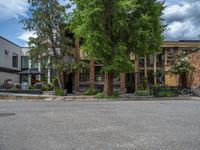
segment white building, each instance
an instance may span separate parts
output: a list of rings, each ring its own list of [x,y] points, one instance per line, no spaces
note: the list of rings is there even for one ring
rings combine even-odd
[[[40,82],[44,81],[50,83],[51,81],[51,71],[48,67],[44,67],[46,68],[42,70],[42,67],[40,62],[34,62],[30,60],[28,55],[29,49],[28,47],[21,47],[14,43],[0,36],[0,87],[3,85],[6,80],[10,80],[14,83],[28,82],[29,84],[30,85],[35,83],[36,82]],[[43,72],[44,74],[42,75],[39,73]],[[47,62],[48,64],[48,59]]]
[[[21,47],[14,43],[0,36],[0,85],[1,85],[8,79],[12,80],[13,83],[19,83],[20,81],[20,75],[17,73],[21,71],[21,59],[22,51]]]

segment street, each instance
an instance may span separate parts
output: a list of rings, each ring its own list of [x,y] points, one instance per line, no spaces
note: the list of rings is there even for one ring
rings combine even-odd
[[[200,100],[176,101],[113,101],[85,102],[39,101],[0,101],[0,150],[130,150],[200,150]]]

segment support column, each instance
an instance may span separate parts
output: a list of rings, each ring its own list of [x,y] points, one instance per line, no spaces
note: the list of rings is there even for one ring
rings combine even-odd
[[[47,76],[48,80],[48,84],[52,83],[51,82],[51,71],[49,63],[50,65],[50,58],[48,58],[48,72]]]
[[[157,54],[155,52],[154,57],[154,84],[157,85],[157,79],[156,75],[157,71]]]
[[[149,87],[148,86],[147,83],[148,85],[147,81],[148,77],[147,70],[147,55],[145,55],[144,58],[144,72],[145,84],[145,88]]]
[[[135,91],[137,91],[139,87],[139,57],[136,53],[135,55]]]
[[[125,73],[120,73],[120,92],[121,94],[125,94],[126,90],[125,92]]]
[[[95,84],[95,71],[94,60],[90,60],[90,79],[89,77],[90,81],[89,82],[90,88],[94,88]]]
[[[31,86],[31,82],[32,76],[29,74],[31,69],[32,64],[31,60],[29,60],[29,64],[28,75],[28,85]]]
[[[166,69],[167,63],[167,49],[164,49],[164,65]]]
[[[75,84],[74,82],[75,87],[74,85],[75,89],[74,88],[75,92],[75,93],[79,93],[80,91],[80,74],[79,70],[76,70],[75,73]]]
[[[75,72],[75,76],[74,87],[75,93],[79,93],[80,91],[80,72],[78,68]],[[75,42],[75,60],[78,61],[79,61],[80,57],[80,43],[79,39],[76,39]]]
[[[41,61],[39,59],[38,67],[38,71],[41,72]],[[41,83],[41,75],[38,75],[38,79]]]

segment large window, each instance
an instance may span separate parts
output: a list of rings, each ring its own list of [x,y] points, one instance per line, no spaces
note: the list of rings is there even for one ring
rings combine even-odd
[[[21,59],[21,66],[22,70],[28,69],[29,67],[29,60],[28,56],[22,56]]]
[[[12,65],[14,68],[18,68],[18,54],[14,53],[13,52],[12,61]]]
[[[104,81],[104,73],[101,72],[102,66],[95,66],[95,81]]]
[[[37,61],[33,61],[32,59],[31,64],[31,68],[34,69],[38,69],[38,62]]]

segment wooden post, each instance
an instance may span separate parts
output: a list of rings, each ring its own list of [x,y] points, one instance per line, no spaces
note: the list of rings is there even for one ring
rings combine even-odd
[[[147,56],[145,54],[144,59],[144,73],[145,79],[146,81],[148,76],[147,73]]]
[[[137,91],[139,87],[139,57],[136,53],[135,55],[135,91]]]
[[[95,84],[95,73],[94,64],[94,60],[90,60],[90,76],[89,80],[91,80],[89,82],[90,88],[94,88]]]
[[[166,69],[167,63],[167,56],[168,58],[167,53],[167,49],[165,47],[164,52],[164,65]]]
[[[125,94],[125,73],[120,73],[120,92],[121,94]]]
[[[147,55],[145,55],[144,58],[144,74],[145,84],[145,88],[147,88],[147,81],[148,77],[147,70]]]
[[[155,52],[154,57],[154,84],[157,85],[157,76],[156,78],[157,74],[156,76],[157,68],[157,56]]]
[[[75,72],[75,79],[74,84],[75,90],[74,88],[75,92],[76,93],[80,92],[80,73],[78,68]],[[80,55],[80,43],[79,39],[76,39],[75,42],[75,60],[78,61],[79,61]]]

